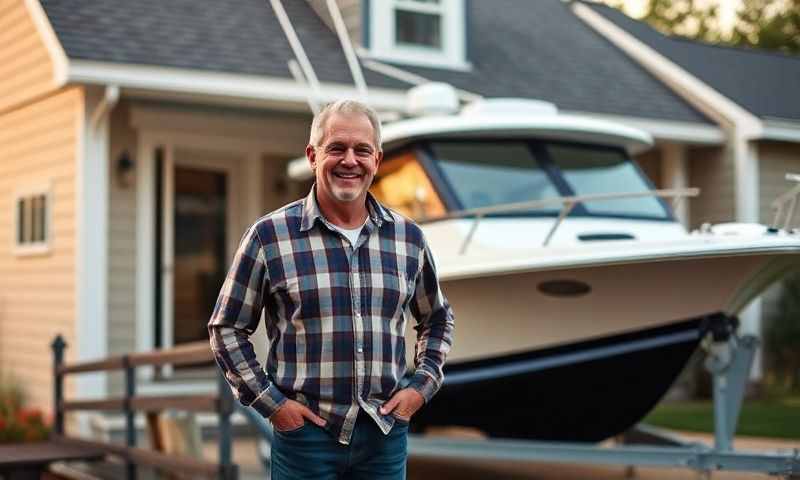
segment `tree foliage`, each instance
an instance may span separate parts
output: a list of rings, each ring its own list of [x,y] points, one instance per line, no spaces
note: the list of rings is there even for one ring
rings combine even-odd
[[[764,339],[773,361],[772,370],[776,373],[778,381],[788,390],[794,390],[800,388],[800,272],[796,272],[784,279],[776,313],[768,319]]]
[[[642,19],[658,30],[666,34],[683,36],[693,39],[710,42],[780,51],[796,54],[800,53],[800,0],[742,0],[736,12],[736,19],[733,29],[726,31],[721,23],[719,4],[727,0],[647,0]],[[617,8],[622,8],[626,0],[604,0],[609,4]]]

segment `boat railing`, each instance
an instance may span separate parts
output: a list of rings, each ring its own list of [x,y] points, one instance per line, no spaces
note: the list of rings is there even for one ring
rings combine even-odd
[[[678,188],[676,189],[657,189],[639,192],[607,193],[559,197],[489,206],[455,212],[448,215],[448,219],[473,217],[473,222],[467,235],[459,250],[459,254],[465,254],[472,240],[480,222],[485,216],[495,214],[505,214],[546,208],[560,205],[561,209],[557,218],[545,238],[542,245],[544,247],[548,246],[552,238],[564,220],[578,203],[588,202],[647,197],[673,198],[672,206],[673,210],[683,198],[699,196],[700,188]]]
[[[784,178],[788,181],[796,182],[797,184],[786,192],[776,198],[772,203],[772,207],[775,211],[775,216],[771,228],[776,229],[781,228],[781,222],[783,225],[783,229],[788,231],[791,224],[791,220],[793,219],[798,197],[800,194],[800,174],[787,173]]]

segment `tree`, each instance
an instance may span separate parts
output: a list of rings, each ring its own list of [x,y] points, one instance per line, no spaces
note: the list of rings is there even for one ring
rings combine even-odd
[[[729,40],[732,44],[740,46],[747,46],[772,50],[777,50],[796,54],[800,54],[800,0],[785,0],[778,2],[774,0],[744,0],[742,5],[737,12],[737,22]]]
[[[726,31],[720,21],[720,2],[729,0],[647,0],[644,13],[640,18],[658,30],[668,35],[677,35],[708,42],[729,44],[736,46],[775,50],[796,54],[800,53],[800,0],[742,0],[736,14],[736,19],[733,29]],[[625,0],[604,0],[610,5],[620,9],[624,8]]]

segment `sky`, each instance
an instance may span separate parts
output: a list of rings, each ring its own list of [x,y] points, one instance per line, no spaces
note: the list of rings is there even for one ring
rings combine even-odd
[[[720,13],[721,27],[724,32],[729,32],[735,22],[736,18],[735,13],[737,8],[740,4],[742,0],[707,0],[699,3],[715,4],[719,4],[720,8]],[[636,17],[643,15],[648,0],[625,0],[625,9],[629,15]]]

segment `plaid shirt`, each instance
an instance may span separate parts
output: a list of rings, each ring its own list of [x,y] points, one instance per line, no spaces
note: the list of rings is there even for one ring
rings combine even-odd
[[[453,313],[440,288],[432,257],[418,225],[386,209],[369,194],[367,201],[369,217],[354,247],[320,214],[313,188],[308,196],[261,218],[245,233],[224,283],[209,324],[212,351],[239,401],[269,418],[289,397],[303,404],[327,421],[326,427],[340,443],[348,444],[360,408],[364,409],[387,434],[396,419],[379,413],[380,406],[406,385],[419,391],[428,402],[442,384],[444,361],[452,343]],[[257,361],[249,336],[255,331],[264,309],[269,348],[265,372]],[[417,337],[413,371],[406,379],[405,329],[408,312],[416,319]]]

